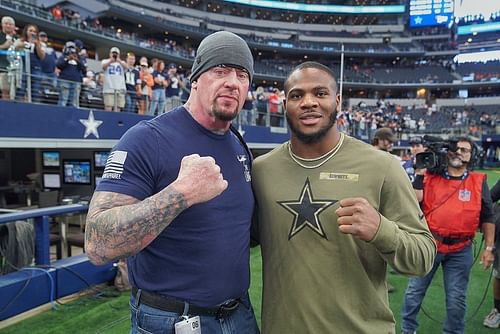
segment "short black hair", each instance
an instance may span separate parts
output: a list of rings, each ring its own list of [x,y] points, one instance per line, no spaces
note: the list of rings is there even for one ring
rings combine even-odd
[[[297,71],[299,71],[305,69],[312,68],[317,69],[326,73],[332,78],[334,82],[334,87],[336,91],[337,89],[337,85],[335,76],[332,70],[328,67],[318,62],[312,61],[307,61],[298,65],[288,74],[287,79],[286,79],[284,84],[285,94],[289,93],[288,92],[289,78]]]

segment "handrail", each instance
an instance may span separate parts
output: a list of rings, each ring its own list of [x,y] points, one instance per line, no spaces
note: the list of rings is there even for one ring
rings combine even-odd
[[[25,219],[34,219],[35,226],[35,261],[36,265],[50,265],[50,238],[49,217],[52,216],[67,214],[80,212],[88,210],[88,205],[84,204],[72,204],[67,205],[29,210],[25,211],[0,215],[0,225],[7,223]]]
[[[43,217],[44,216],[53,216],[71,213],[84,211],[88,210],[88,205],[80,204],[71,204],[67,205],[51,207],[35,209],[19,212],[4,214],[0,215],[0,224],[2,224],[18,220]]]

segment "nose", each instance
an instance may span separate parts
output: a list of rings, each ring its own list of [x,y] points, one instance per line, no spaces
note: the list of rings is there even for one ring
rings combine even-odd
[[[301,107],[306,108],[313,108],[318,106],[318,103],[315,95],[307,93],[306,95],[305,93],[303,100],[302,98],[302,103]]]
[[[238,80],[236,69],[232,69],[225,77],[225,81],[224,83],[226,87],[236,87],[239,81]]]

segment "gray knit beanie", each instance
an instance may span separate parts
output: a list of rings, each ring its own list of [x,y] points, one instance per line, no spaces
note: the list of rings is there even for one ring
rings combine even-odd
[[[240,37],[233,33],[225,31],[219,31],[205,37],[201,42],[198,48],[195,60],[192,66],[192,72],[190,80],[194,82],[201,74],[218,65],[230,65],[245,69],[249,74],[251,83],[253,76],[253,56],[246,42]]]

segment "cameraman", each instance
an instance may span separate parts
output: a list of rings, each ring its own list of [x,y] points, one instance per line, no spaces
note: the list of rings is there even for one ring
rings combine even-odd
[[[69,104],[75,107],[79,107],[79,98],[82,80],[86,71],[86,66],[82,63],[75,44],[74,42],[68,41],[65,45],[62,56],[60,56],[56,63],[56,67],[60,70],[58,83],[59,89],[59,95],[58,106],[66,106]]]
[[[120,51],[118,47],[112,47],[109,54],[110,58],[102,60],[102,68],[104,72],[103,94],[105,110],[108,111],[118,111],[125,106],[125,96],[126,90],[125,75],[125,71],[128,67],[127,63],[120,58]]]
[[[473,260],[472,242],[476,231],[480,226],[485,240],[485,248],[481,254],[480,261],[485,271],[491,266],[494,258],[493,251],[495,228],[493,221],[492,203],[485,174],[471,171],[469,167],[473,158],[473,143],[468,137],[460,137],[456,143],[452,142],[447,153],[442,171],[432,173],[428,170],[422,174],[423,170],[418,171],[413,184],[418,200],[422,202],[422,207],[430,230],[435,238],[438,250],[432,270],[424,277],[410,278],[401,311],[402,320],[401,333],[414,333],[418,327],[417,316],[426,292],[439,266],[442,265],[445,292],[446,296],[446,319],[444,323],[443,332],[448,333],[463,333],[465,325],[466,297],[468,283]]]

